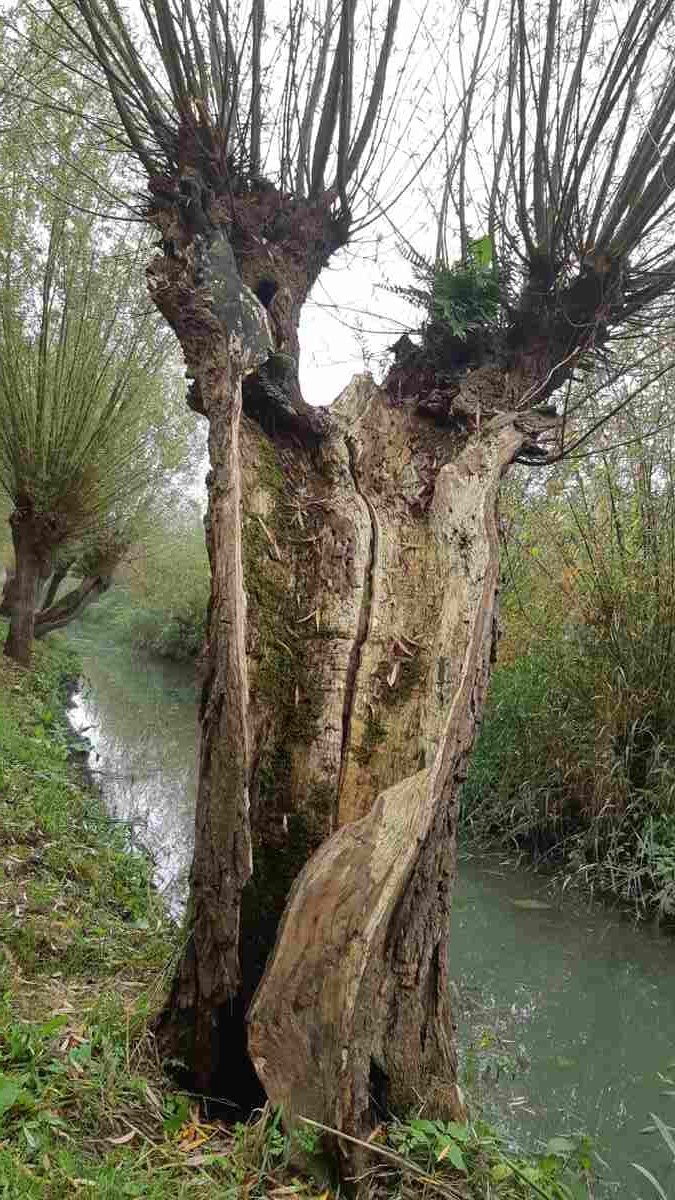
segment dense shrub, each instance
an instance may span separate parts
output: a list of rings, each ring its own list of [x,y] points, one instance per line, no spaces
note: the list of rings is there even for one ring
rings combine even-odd
[[[135,608],[130,615],[129,623],[134,642],[140,648],[156,656],[179,661],[193,660],[199,655],[204,640],[206,603],[203,597],[195,597],[193,602],[186,603],[178,612],[174,606],[168,610],[160,608]]]
[[[507,843],[563,865],[567,876],[617,896],[643,913],[655,909],[663,916],[675,919],[675,487],[667,467],[647,470],[643,458],[614,472],[578,474],[553,493],[539,496],[519,517],[517,550],[512,545],[505,608],[506,633],[504,661],[494,675],[484,723],[462,797],[465,830],[480,840]]]
[[[121,579],[126,589],[126,598],[117,615],[117,624],[125,626],[127,632],[137,646],[155,655],[179,661],[196,659],[203,644],[209,589],[209,569],[201,523],[196,516],[176,531],[160,528],[133,555]]]

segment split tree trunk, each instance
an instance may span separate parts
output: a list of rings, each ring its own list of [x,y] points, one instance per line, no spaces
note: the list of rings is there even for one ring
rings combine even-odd
[[[54,631],[65,627],[84,611],[87,606],[98,599],[110,586],[111,581],[110,576],[97,575],[85,577],[76,588],[71,589],[57,603],[41,609],[35,616],[34,629],[34,638],[39,639]],[[67,568],[61,576],[60,583],[67,573]]]
[[[397,404],[367,377],[356,380],[330,410],[323,439],[310,449],[291,438],[270,438],[245,417],[241,438],[244,584],[247,596],[248,721],[250,826],[240,803],[244,783],[218,763],[219,792],[213,793],[213,769],[201,755],[203,778],[212,789],[198,818],[191,904],[234,925],[238,912],[232,897],[241,892],[239,946],[232,933],[227,948],[242,973],[228,975],[220,1004],[193,989],[201,947],[210,945],[194,918],[192,940],[173,991],[168,1024],[179,1010],[210,1012],[208,1052],[191,1043],[201,1089],[243,1104],[247,1094],[245,1016],[268,961],[288,893],[294,887],[276,950],[252,1006],[249,1051],[266,1094],[289,1115],[303,1114],[361,1137],[383,1113],[426,1097],[432,1111],[455,1115],[461,1110],[448,989],[448,937],[455,854],[456,793],[482,706],[490,659],[499,564],[495,514],[498,480],[524,439],[513,420],[477,431],[438,427],[410,401]],[[218,804],[227,841],[218,843],[203,816]],[[214,887],[206,894],[201,880],[223,878],[231,899],[225,912]],[[252,862],[231,859],[250,831]]]
[[[324,715],[341,692],[345,709],[338,770],[334,774],[337,833],[323,844],[296,880],[271,960],[251,1008],[249,1048],[267,1095],[291,1120],[302,1114],[363,1139],[384,1114],[424,1102],[427,1112],[451,1118],[462,1115],[449,995],[449,940],[458,790],[482,709],[493,644],[495,602],[500,573],[495,504],[500,476],[523,440],[512,425],[475,435],[460,448],[452,437],[427,428],[405,407],[393,409],[384,393],[366,384],[363,407],[348,419],[344,430],[355,486],[367,507],[372,532],[370,557],[363,564],[362,608],[346,674],[328,643],[324,652]]]
[[[193,384],[189,402],[209,420],[209,507],[206,529],[212,576],[201,705],[200,774],[186,946],[157,1034],[166,1055],[184,1061],[193,1088],[248,1108],[262,1097],[250,1061],[271,1101],[283,1104],[286,1121],[306,1115],[359,1137],[383,1114],[424,1097],[432,1114],[461,1112],[448,990],[448,933],[454,871],[457,790],[482,708],[491,652],[499,567],[495,512],[499,477],[527,436],[529,419],[515,412],[519,399],[541,374],[541,365],[515,350],[510,370],[496,352],[493,363],[460,369],[451,389],[419,398],[408,389],[390,395],[367,377],[357,379],[329,410],[309,410],[299,397],[293,364],[297,313],[321,262],[302,263],[308,214],[293,211],[297,237],[255,238],[235,256],[223,228],[246,232],[235,211],[226,222],[215,201],[195,232],[195,213],[206,193],[187,169],[179,190],[193,198],[186,210],[171,182],[160,182],[155,220],[165,251],[149,267],[151,294],[179,338]],[[284,200],[271,191],[240,198],[243,205],[271,207],[265,230],[277,230],[271,208]],[[267,314],[258,298],[274,292]]]

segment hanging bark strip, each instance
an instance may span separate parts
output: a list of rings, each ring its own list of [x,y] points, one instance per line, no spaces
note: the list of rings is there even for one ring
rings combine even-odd
[[[208,416],[211,475],[206,530],[212,580],[200,713],[199,775],[190,913],[190,943],[175,984],[178,1008],[192,1010],[195,1022],[194,1072],[197,1086],[208,1091],[214,1061],[223,1050],[214,1015],[238,994],[240,979],[238,952],[240,894],[252,871],[248,788],[249,784],[248,679],[245,651],[246,600],[243,585],[240,506],[239,433],[241,414],[241,378],[239,366],[230,349],[228,365],[212,371],[207,386],[203,377],[199,378]]]
[[[200,711],[199,780],[188,926],[189,936],[164,1019],[163,1038],[189,1059],[196,1088],[208,1092],[226,1040],[220,1023],[229,1019],[240,989],[239,919],[241,891],[252,872],[249,805],[248,675],[245,650],[246,608],[242,561],[240,443],[243,377],[269,355],[270,335],[262,306],[241,282],[228,241],[211,228],[191,238],[180,255],[157,257],[148,270],[150,294],[179,337],[192,384],[193,401],[209,420],[208,512],[205,521],[211,580]]]
[[[443,597],[433,645],[434,691],[440,686],[444,726],[422,769],[380,792],[365,817],[344,826],[317,851],[294,885],[272,959],[250,1010],[249,1048],[255,1065],[271,1103],[280,1104],[290,1119],[302,1114],[359,1137],[367,1134],[382,1113],[416,1103],[422,1094],[431,1112],[455,1116],[461,1112],[448,990],[448,933],[455,860],[456,796],[482,707],[491,654],[499,562],[495,509],[499,478],[524,438],[512,425],[472,438],[455,460],[439,469],[428,517],[440,578],[433,581],[433,591]],[[391,592],[386,566],[379,565],[380,613],[370,617],[376,628]],[[385,558],[395,549],[387,544],[387,513],[380,513]],[[345,806],[354,811],[354,797]]]

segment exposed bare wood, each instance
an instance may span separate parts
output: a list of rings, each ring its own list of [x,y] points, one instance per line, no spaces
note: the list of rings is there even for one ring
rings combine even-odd
[[[414,523],[416,541],[435,566],[424,575],[411,573],[405,604],[420,614],[415,629],[427,633],[427,655],[419,690],[440,708],[438,723],[420,729],[426,767],[400,778],[402,764],[385,766],[397,740],[389,728],[382,756],[372,747],[372,764],[352,765],[358,776],[343,785],[339,820],[348,822],[320,848],[296,882],[281,927],[274,955],[250,1012],[250,1052],[268,1095],[289,1114],[303,1114],[360,1137],[368,1134],[381,1110],[404,1108],[423,1093],[432,1111],[457,1117],[463,1105],[458,1091],[447,986],[449,917],[453,875],[457,785],[463,774],[486,681],[491,646],[494,598],[498,580],[498,547],[494,511],[500,474],[523,438],[511,425],[483,439],[471,440],[457,457],[439,469],[428,521]],[[385,654],[398,534],[403,516],[381,492],[376,502],[380,544],[368,652],[360,667],[358,712],[365,713],[378,655]],[[376,394],[372,410],[359,413],[349,433],[372,464],[372,423],[384,421]],[[396,776],[400,780],[373,796],[372,785],[378,778],[378,763],[382,782]],[[366,728],[361,715],[351,734],[352,752]],[[415,745],[400,750],[411,766],[415,763]],[[465,546],[466,560],[457,557],[457,546]],[[390,716],[399,725],[396,700]],[[380,456],[391,432],[376,447]],[[394,618],[400,626],[406,615],[399,611]]]

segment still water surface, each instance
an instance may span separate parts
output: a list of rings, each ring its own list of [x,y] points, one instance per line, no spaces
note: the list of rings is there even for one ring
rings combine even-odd
[[[129,823],[133,839],[149,850],[155,865],[155,878],[176,916],[181,912],[190,863],[196,793],[197,686],[193,669],[144,657],[122,641],[107,640],[98,620],[87,620],[87,615],[64,635],[83,661],[84,677],[70,712],[71,723],[92,744],[87,764],[100,785],[112,816]]]
[[[653,1111],[675,1126],[675,1098],[662,1095],[668,1086],[658,1079],[675,1059],[675,942],[650,928],[637,929],[618,914],[598,905],[589,910],[568,896],[561,905],[546,890],[546,882],[531,873],[462,861],[453,915],[452,954],[460,996],[459,1026],[465,1053],[473,1042],[476,1071],[487,1083],[481,1092],[489,1115],[504,1122],[520,1143],[533,1146],[557,1133],[588,1132],[608,1164],[606,1175],[621,1196],[653,1195],[629,1164],[638,1160],[671,1186],[668,1194],[675,1199],[675,1177],[668,1175],[669,1160],[658,1136],[641,1133]],[[522,899],[551,903],[549,908],[522,908]]]
[[[619,915],[597,906],[590,910],[566,896],[561,904],[547,890],[545,881],[525,871],[469,859],[460,863],[452,936],[452,962],[460,999],[458,1015],[461,1052],[489,1114],[523,1144],[537,1148],[552,1134],[581,1131],[591,1133],[618,1196],[648,1200],[652,1190],[629,1165],[637,1160],[657,1174],[675,1200],[675,1178],[668,1176],[668,1158],[656,1137],[642,1132],[653,1110],[675,1127],[675,1101],[658,1075],[675,1062],[675,942],[652,929],[636,929]],[[135,838],[150,850],[156,865],[156,878],[176,913],[180,912],[189,867],[195,797],[196,687],[192,671],[146,659],[118,641],[106,641],[99,621],[86,618],[67,635],[83,660],[86,679],[73,711],[73,722],[91,741],[90,765],[99,778],[112,814],[131,823]]]

